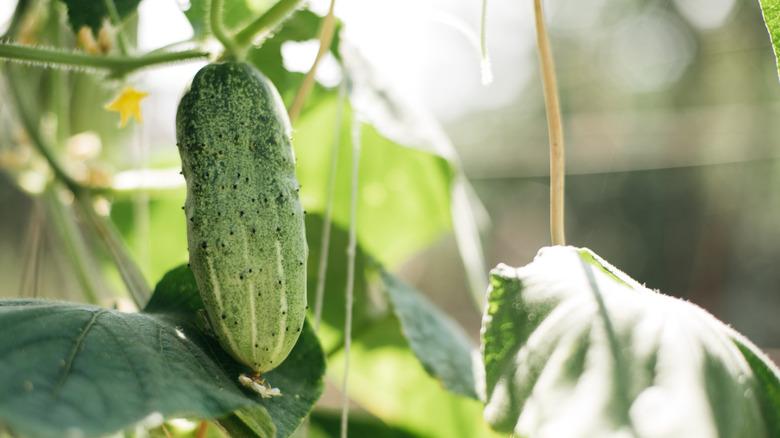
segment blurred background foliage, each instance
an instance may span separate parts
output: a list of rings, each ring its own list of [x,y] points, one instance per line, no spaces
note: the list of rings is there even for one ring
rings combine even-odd
[[[780,173],[778,83],[775,62],[756,0],[553,0],[546,2],[558,72],[567,142],[567,236],[571,245],[590,247],[647,286],[696,302],[773,354],[780,345],[780,226]],[[475,40],[479,14],[478,2],[462,0],[342,0],[338,5],[342,39],[368,60],[386,84],[441,127],[460,158],[432,153],[391,136],[374,119],[364,128],[358,234],[367,258],[358,281],[358,320],[371,321],[355,339],[351,398],[370,424],[378,418],[394,427],[386,436],[480,436],[486,433],[479,404],[447,393],[418,365],[374,285],[373,259],[383,263],[453,316],[476,342],[480,315],[473,301],[451,224],[451,191],[462,169],[485,208],[474,204],[487,264],[525,265],[548,242],[547,131],[534,45],[531,2],[490,0],[487,31],[494,79],[482,86]],[[112,218],[151,284],[187,258],[182,186],[175,181],[178,164],[173,121],[178,100],[200,63],[186,63],[140,72],[123,83],[80,72],[62,72],[15,65],[2,65],[4,76],[18,80],[0,84],[0,163],[6,170],[0,178],[0,295],[83,300],[82,285],[72,269],[73,254],[63,250],[62,227],[82,226],[61,193],[32,197],[44,187],[46,168],[30,149],[9,100],[10,87],[21,87],[46,137],[56,143],[65,166],[81,180],[99,183],[113,179],[115,190],[97,205]],[[335,225],[346,228],[349,194],[351,104],[337,96],[341,75],[335,50],[322,63],[317,86],[294,130],[303,203],[312,214],[324,209],[332,139],[341,137],[334,212]],[[316,51],[317,17],[325,12],[328,2],[317,1],[249,58],[272,78],[289,104]],[[126,28],[138,27],[137,47],[141,52],[203,34],[199,1],[144,0]],[[323,336],[332,383],[340,380],[342,359],[339,347],[346,238],[337,228],[332,241]],[[34,13],[17,28],[20,42],[69,47],[76,45],[62,5],[33,0]],[[119,278],[93,233],[83,229],[88,266],[102,305],[127,301]],[[151,93],[143,104],[144,122],[119,131],[114,115],[101,108],[126,83]],[[227,22],[232,25],[269,7],[269,0],[226,1]],[[310,290],[315,288],[321,217],[310,215]],[[0,5],[0,33],[9,25],[14,1]],[[132,186],[145,178],[157,178],[163,187],[141,192]],[[335,430],[326,410],[311,430]],[[339,397],[331,387],[321,405],[335,407]],[[138,178],[138,168],[157,170]]]

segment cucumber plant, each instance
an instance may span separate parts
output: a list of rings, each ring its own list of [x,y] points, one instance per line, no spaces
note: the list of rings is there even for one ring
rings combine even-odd
[[[405,119],[421,113],[372,76],[346,34],[340,34],[333,0],[324,19],[301,8],[301,0],[278,0],[259,16],[253,1],[194,0],[186,14],[196,30],[195,49],[134,54],[130,36],[136,0],[105,0],[96,6],[86,0],[21,0],[0,48],[0,58],[34,66],[2,65],[12,110],[35,148],[52,170],[43,197],[79,263],[86,248],[68,200],[107,249],[139,311],[125,312],[99,305],[102,295],[85,286],[86,304],[35,299],[0,301],[0,436],[58,437],[62,435],[101,436],[134,427],[156,429],[153,434],[206,436],[212,424],[230,436],[287,437],[298,431],[316,436],[378,436],[390,429],[394,436],[497,436],[488,430],[525,436],[780,436],[780,371],[748,340],[695,306],[649,290],[589,250],[565,246],[563,134],[552,55],[540,0],[533,0],[551,151],[551,248],[542,249],[535,261],[519,269],[500,264],[490,275],[490,288],[477,292],[484,309],[478,348],[454,320],[384,267],[398,262],[383,251],[406,236],[401,217],[425,218],[445,208],[464,216],[465,180],[437,125],[420,126]],[[176,117],[176,139],[185,186],[173,190],[186,197],[176,230],[186,239],[189,262],[166,273],[151,294],[112,223],[94,209],[106,198],[122,204],[115,185],[99,186],[71,173],[74,166],[62,165],[73,119],[68,111],[68,87],[86,77],[87,92],[71,95],[92,110],[104,103],[88,100],[98,88],[132,84],[136,70],[169,62],[208,59],[181,98]],[[320,49],[306,76],[286,70],[280,48],[285,42],[320,39]],[[331,362],[343,360],[341,416],[315,406],[323,390],[326,353]],[[338,93],[315,82],[316,65],[331,51],[344,76]],[[417,251],[452,226],[460,237],[473,218],[445,216],[448,226],[416,234]],[[426,427],[397,413],[404,410],[435,419],[443,407],[453,412],[454,424]],[[381,205],[382,226],[357,229],[357,216],[368,204]],[[780,4],[775,0],[761,0],[773,41],[780,35]],[[483,81],[491,80],[485,26],[488,8],[482,0],[480,42]],[[403,146],[418,133],[439,155]],[[381,203],[381,197],[413,197],[421,190],[417,205]],[[323,147],[321,125],[335,129],[332,151]],[[353,401],[381,419],[347,415]],[[197,429],[177,430],[181,415],[198,419]],[[298,158],[308,167],[295,169],[291,121],[295,127]],[[485,278],[479,249],[466,257]],[[313,301],[316,333],[307,325],[307,301]],[[351,369],[373,385],[348,385]],[[388,383],[373,373],[390,369],[400,377]],[[419,371],[434,378],[414,381],[409,393],[407,377]],[[328,182],[301,195],[299,182]],[[401,393],[390,409],[373,401]],[[66,5],[73,36],[62,37]],[[442,183],[445,202],[428,186]],[[74,41],[90,53],[64,49]],[[387,428],[383,422],[399,423],[410,430]],[[223,48],[203,43],[211,34]],[[430,398],[426,384],[436,388],[438,398]],[[404,187],[404,177],[422,174]],[[317,146],[300,147],[299,137]],[[351,165],[337,162],[351,153]],[[318,214],[303,215],[311,205]],[[79,278],[90,275],[81,265]],[[319,171],[331,158],[328,172]]]

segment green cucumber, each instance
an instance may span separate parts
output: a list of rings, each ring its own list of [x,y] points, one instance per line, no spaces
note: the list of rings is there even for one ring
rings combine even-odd
[[[182,98],[177,111],[177,143],[182,161],[183,174],[187,182],[186,212],[190,261],[211,327],[223,348],[258,375],[276,367],[286,358],[298,339],[304,322],[306,309],[306,266],[307,252],[303,212],[298,196],[290,123],[278,92],[266,77],[247,63],[225,62],[207,65],[196,74],[190,88]]]

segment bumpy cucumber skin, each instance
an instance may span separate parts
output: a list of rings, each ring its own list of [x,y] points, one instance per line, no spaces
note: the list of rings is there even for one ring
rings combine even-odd
[[[273,369],[287,357],[300,335],[306,312],[306,266],[307,252],[303,212],[298,196],[290,123],[279,94],[269,80],[253,67],[244,63],[226,62],[204,66],[195,76],[190,89],[182,98],[177,111],[177,140],[187,184],[186,212],[190,263],[213,330],[224,349],[240,362],[260,373]]]

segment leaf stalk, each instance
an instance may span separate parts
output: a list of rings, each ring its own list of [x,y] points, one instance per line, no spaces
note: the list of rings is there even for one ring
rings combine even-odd
[[[541,0],[534,0],[534,6],[537,42],[543,84],[550,150],[550,219],[551,239],[553,245],[565,245],[564,208],[565,176],[565,155],[563,130],[555,68],[551,47],[545,23]]]

